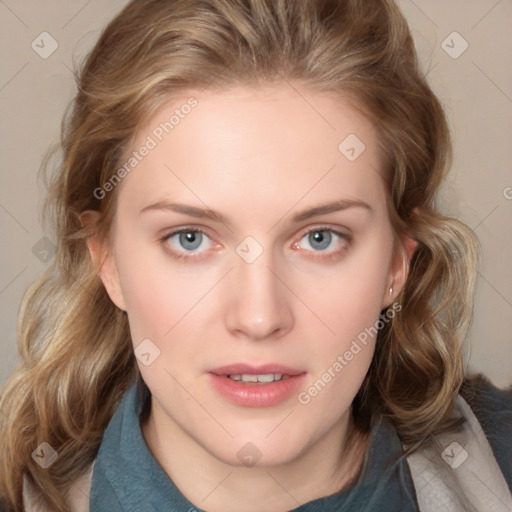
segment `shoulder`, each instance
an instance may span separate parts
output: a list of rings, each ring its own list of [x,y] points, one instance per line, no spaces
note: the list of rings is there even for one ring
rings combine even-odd
[[[512,388],[502,390],[493,385],[485,376],[478,374],[466,378],[461,386],[452,411],[452,419],[457,420],[455,427],[432,435],[419,450],[410,453],[407,457],[408,465],[413,479],[420,511],[435,512],[439,510],[474,510],[480,512],[494,510],[512,510]]]
[[[89,512],[89,499],[92,476],[95,460],[94,460],[82,475],[71,482],[67,497],[71,512]],[[23,499],[24,509],[28,512],[52,512],[49,508],[36,502],[39,495],[34,486],[26,475],[23,476]],[[2,512],[1,507],[0,512]]]
[[[468,403],[476,414],[481,416],[484,420],[488,417],[492,417],[503,412],[510,425],[512,410],[512,385],[505,389],[501,389],[497,387],[482,373],[478,373],[465,378],[459,392]]]
[[[498,388],[483,374],[479,373],[468,377],[464,380],[459,393],[467,403],[478,420],[510,489],[512,489],[512,385],[505,389]]]

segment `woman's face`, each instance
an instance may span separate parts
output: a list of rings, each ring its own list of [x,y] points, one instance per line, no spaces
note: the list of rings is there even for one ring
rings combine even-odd
[[[284,84],[262,89],[240,87],[224,92],[192,92],[168,103],[140,130],[127,156],[121,183],[104,186],[97,194],[119,193],[114,230],[113,252],[102,269],[102,279],[113,301],[127,312],[139,369],[152,394],[152,415],[167,432],[179,430],[199,448],[228,464],[271,465],[290,462],[347,422],[349,407],[366,374],[374,352],[375,330],[381,310],[392,303],[403,283],[403,251],[393,252],[392,230],[387,213],[381,163],[372,124],[357,111],[325,94],[301,91]]]

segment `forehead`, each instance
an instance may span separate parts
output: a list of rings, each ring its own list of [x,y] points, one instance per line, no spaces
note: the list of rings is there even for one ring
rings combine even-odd
[[[221,210],[231,205],[234,209],[247,207],[249,199],[253,208],[260,208],[262,212],[271,207],[283,210],[299,202],[304,206],[338,198],[359,199],[372,203],[378,208],[384,205],[381,163],[376,136],[370,121],[348,103],[330,95],[299,89],[285,83],[264,88],[238,87],[221,91],[190,91],[166,102],[139,130],[125,156],[124,165],[131,159],[133,166],[121,184],[120,204],[128,204],[140,210],[151,201],[180,200]],[[138,154],[135,162],[134,151]]]

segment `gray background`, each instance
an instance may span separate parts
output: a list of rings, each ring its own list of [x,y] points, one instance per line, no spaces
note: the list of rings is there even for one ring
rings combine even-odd
[[[457,216],[472,228],[483,245],[484,255],[475,301],[475,319],[468,340],[467,358],[470,371],[483,371],[500,387],[512,384],[512,233],[510,223],[512,216],[512,31],[512,0],[399,0],[400,5],[409,22],[424,70],[446,109],[454,137],[455,157],[450,177],[442,191],[441,206],[446,213]],[[40,222],[40,208],[45,189],[37,181],[37,172],[47,147],[58,138],[62,113],[76,90],[70,69],[73,61],[79,61],[96,40],[102,27],[127,2],[120,0],[59,1],[0,0],[1,55],[0,84],[1,131],[0,166],[0,308],[3,335],[1,339],[0,384],[13,371],[17,358],[15,331],[16,319],[23,292],[51,260],[51,246],[44,238]],[[49,56],[53,44],[59,46]]]

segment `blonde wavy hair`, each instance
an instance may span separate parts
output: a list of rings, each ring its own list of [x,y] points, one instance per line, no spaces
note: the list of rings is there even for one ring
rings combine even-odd
[[[18,327],[19,364],[1,391],[0,460],[0,496],[6,510],[22,511],[22,477],[27,476],[53,511],[69,511],[66,495],[71,481],[81,475],[95,458],[104,432],[129,384],[142,381],[134,355],[127,318],[109,299],[85,243],[91,234],[108,241],[116,204],[116,189],[100,200],[92,192],[110,179],[122,163],[122,156],[139,127],[174,95],[194,88],[228,89],[238,84],[255,86],[285,81],[348,99],[374,123],[386,164],[389,215],[397,238],[406,232],[419,242],[410,264],[409,276],[398,299],[403,309],[379,331],[375,355],[369,372],[352,406],[358,428],[365,429],[373,415],[383,414],[393,422],[402,441],[415,448],[434,433],[453,426],[449,416],[464,377],[463,342],[472,321],[474,290],[480,255],[479,245],[468,226],[437,211],[437,192],[451,165],[451,137],[443,109],[421,73],[408,25],[393,0],[131,0],[109,24],[75,76],[78,92],[64,115],[60,142],[50,149],[41,165],[45,175],[52,169],[42,220],[51,224],[57,244],[57,255],[42,276],[27,290],[21,305]],[[58,451],[58,458],[45,470],[30,455],[44,441]],[[82,228],[80,214],[88,209],[102,212],[97,221]]]

